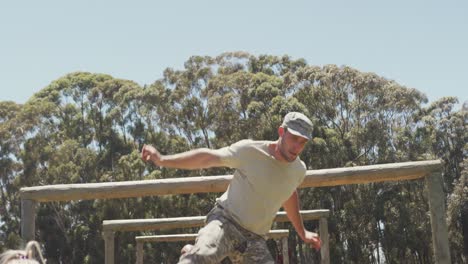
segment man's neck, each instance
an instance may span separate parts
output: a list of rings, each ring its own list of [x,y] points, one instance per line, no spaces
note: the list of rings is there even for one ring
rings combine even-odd
[[[280,150],[279,141],[275,141],[271,143],[270,143],[268,147],[268,151],[270,155],[271,155],[277,160],[281,162],[288,162],[283,156]]]

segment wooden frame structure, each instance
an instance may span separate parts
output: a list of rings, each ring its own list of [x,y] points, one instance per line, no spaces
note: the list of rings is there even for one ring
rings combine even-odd
[[[135,237],[136,243],[136,264],[143,264],[144,255],[143,244],[147,242],[172,242],[189,241],[193,241],[197,238],[197,234],[176,234],[172,235],[165,235],[143,236],[139,236]],[[282,255],[284,256],[288,256],[288,240],[289,230],[285,229],[275,229],[277,230],[272,230],[267,234],[268,238],[281,241]],[[289,258],[283,258],[283,264],[289,264]]]
[[[105,245],[105,256],[106,264],[114,264],[115,246],[115,232],[136,231],[150,231],[168,229],[183,228],[200,227],[204,225],[205,223],[206,216],[196,216],[192,217],[161,218],[155,219],[134,219],[112,220],[103,220],[103,234]],[[328,225],[327,219],[329,216],[329,209],[320,209],[318,210],[302,210],[300,211],[303,221],[318,220],[319,222],[319,231],[322,242],[322,246],[320,250],[321,256],[321,264],[330,264]],[[274,222],[290,222],[285,212],[282,211],[277,213]]]
[[[225,191],[233,175],[220,176],[179,178],[143,181],[136,181],[80,184],[70,184],[30,187],[21,188],[20,192],[21,200],[21,236],[25,242],[35,238],[35,207],[38,202],[63,201],[94,199],[124,198],[176,194],[220,192]],[[436,263],[451,263],[447,226],[445,219],[446,212],[442,176],[442,164],[440,160],[396,163],[333,169],[313,170],[307,171],[305,179],[299,188],[333,186],[351,184],[359,184],[377,182],[408,180],[425,178],[428,193],[434,258]]]

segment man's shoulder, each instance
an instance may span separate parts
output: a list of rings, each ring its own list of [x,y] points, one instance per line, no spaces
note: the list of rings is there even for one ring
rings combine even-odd
[[[243,139],[233,144],[232,146],[243,147],[259,147],[267,145],[270,141],[261,140]]]
[[[298,161],[299,165],[305,169],[307,169],[307,167],[304,161],[299,158],[298,157]]]
[[[308,168],[307,167],[307,166],[304,161],[300,160],[300,163],[302,168],[305,172],[304,173],[306,172]]]
[[[306,173],[307,167],[304,161],[303,161],[298,157],[295,161],[291,163],[290,169],[291,169],[295,171],[300,174],[304,174]]]
[[[245,139],[237,142],[231,145],[229,148],[232,152],[243,155],[252,154],[260,154],[264,156],[268,156],[264,153],[267,153],[270,141],[262,141],[249,139]]]
[[[221,159],[221,161],[225,166],[233,168],[238,168],[242,162],[251,161],[255,160],[252,155],[256,155],[255,158],[259,158],[258,153],[264,153],[264,146],[268,143],[249,139],[244,139],[230,145],[230,146],[226,147],[216,150],[218,154]]]

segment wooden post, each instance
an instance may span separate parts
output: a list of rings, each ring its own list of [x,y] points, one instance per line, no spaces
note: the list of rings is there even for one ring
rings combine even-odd
[[[35,239],[35,211],[37,202],[33,200],[25,199],[21,199],[21,234],[24,245],[25,244],[29,241]]]
[[[322,244],[321,245],[321,263],[324,264],[328,264],[330,263],[329,242],[328,225],[327,218],[322,216],[319,220],[319,233]]]
[[[284,237],[282,238],[281,239],[282,246],[283,264],[289,264],[289,254],[288,241],[288,237]]]
[[[105,244],[105,264],[114,264],[114,258],[115,252],[114,248],[115,240],[115,232],[111,231],[103,231],[103,236]]]
[[[445,218],[446,214],[445,205],[445,194],[443,190],[443,181],[441,172],[434,172],[426,177],[426,181],[430,211],[430,217],[432,233],[432,238],[435,261],[435,263],[446,264],[451,263],[451,259],[449,247],[448,234],[448,230]]]
[[[136,248],[136,264],[143,264],[143,253],[144,255],[143,246],[143,242],[137,241]]]

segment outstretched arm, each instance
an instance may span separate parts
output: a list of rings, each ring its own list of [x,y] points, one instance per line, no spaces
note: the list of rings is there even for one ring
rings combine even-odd
[[[220,156],[218,151],[206,148],[202,148],[188,151],[177,154],[171,155],[161,155],[157,149],[150,145],[144,145],[142,149],[141,157],[145,162],[152,161],[155,165],[163,167],[183,169],[192,170],[199,169],[222,166]]]
[[[299,212],[300,207],[299,206],[299,200],[297,190],[295,190],[288,200],[283,203],[283,207],[287,215],[294,227],[296,231],[301,238],[304,242],[310,244],[318,250],[321,246],[321,242],[319,237],[317,233],[311,232],[305,229],[302,218]]]

